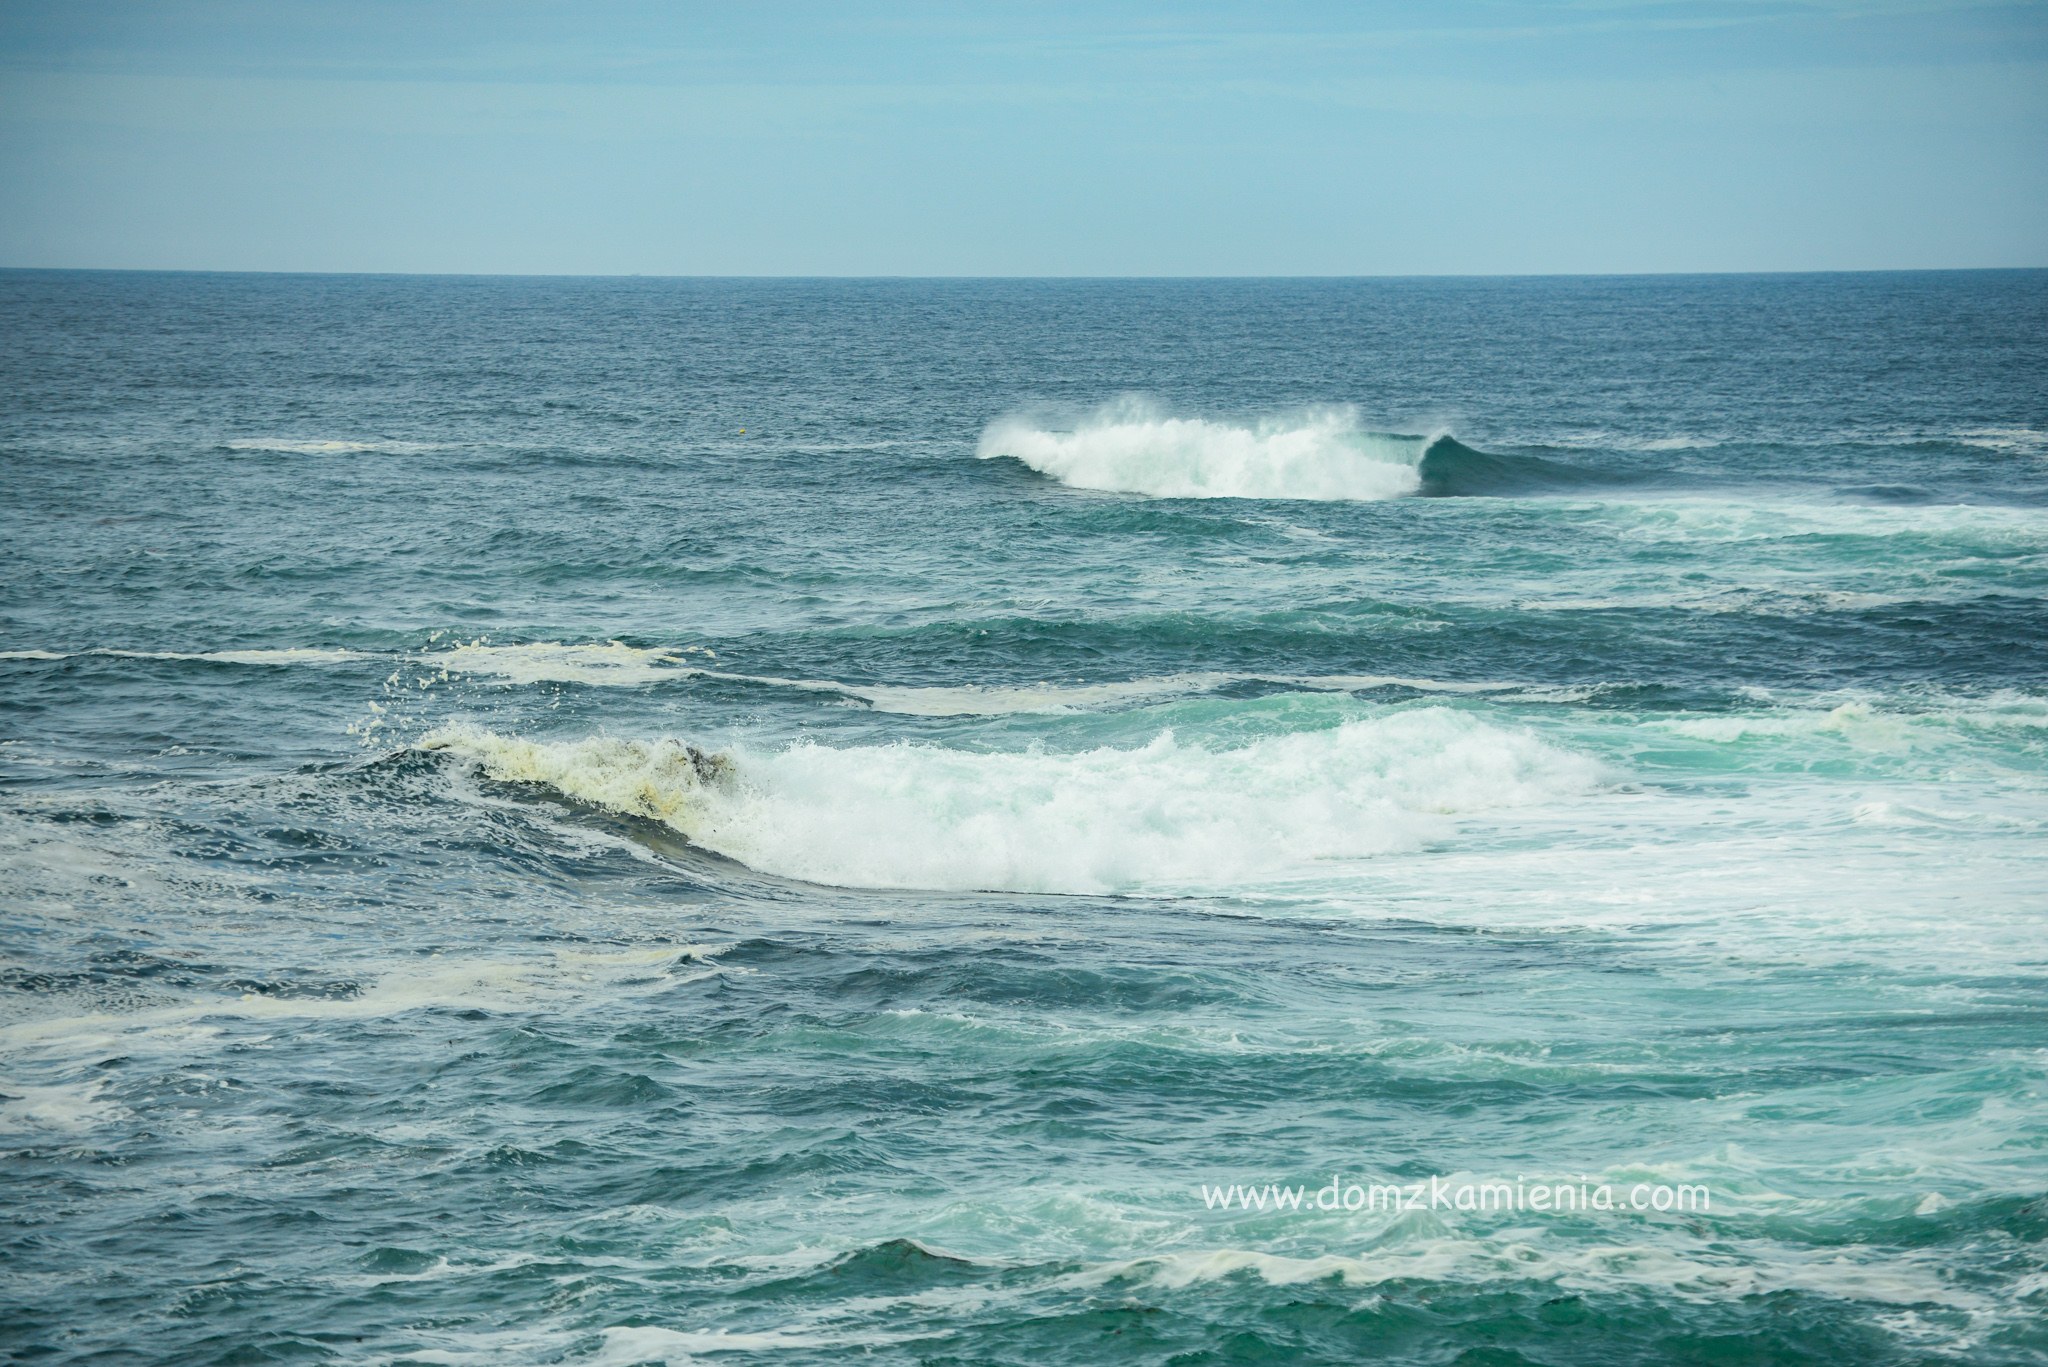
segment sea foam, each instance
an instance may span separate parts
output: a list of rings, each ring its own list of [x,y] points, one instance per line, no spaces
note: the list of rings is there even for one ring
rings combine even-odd
[[[1332,872],[1329,863],[1411,851],[1452,834],[1460,816],[1556,803],[1599,785],[1599,765],[1534,736],[1445,708],[1421,708],[1224,749],[1200,748],[1164,731],[1142,747],[1066,752],[983,753],[909,744],[837,748],[802,742],[768,753],[741,748],[714,756],[672,739],[529,740],[459,725],[429,733],[420,745],[464,756],[496,780],[538,784],[582,803],[665,822],[700,846],[770,874],[839,886],[1072,893],[1161,892],[1239,887]]]

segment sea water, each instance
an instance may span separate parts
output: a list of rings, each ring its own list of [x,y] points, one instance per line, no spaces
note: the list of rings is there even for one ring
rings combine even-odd
[[[0,1350],[48,1363],[1213,1363],[2040,1362],[2048,1336],[2048,273],[1405,281],[738,281],[9,273],[0,282]],[[1583,1191],[1561,1210],[1498,1191]]]

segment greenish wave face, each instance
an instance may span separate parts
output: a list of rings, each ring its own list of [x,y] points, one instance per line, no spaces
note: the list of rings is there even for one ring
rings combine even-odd
[[[403,280],[0,273],[0,461],[0,985],[0,1349],[25,1361],[433,1363],[2023,1363],[2044,1359],[2048,1002],[2040,939],[2048,827],[2048,275],[1990,274],[1488,282],[784,282]]]

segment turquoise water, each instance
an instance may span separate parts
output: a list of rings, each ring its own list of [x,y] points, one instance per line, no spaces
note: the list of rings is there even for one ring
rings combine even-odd
[[[0,936],[0,1348],[23,1361],[462,1363],[2040,1362],[2048,1359],[2048,384],[2048,273],[1458,281],[917,282],[406,279],[0,272]],[[1703,1188],[1689,1209],[1342,1208],[1345,1186]],[[1303,1187],[1303,1209],[1218,1207],[1216,1189]]]

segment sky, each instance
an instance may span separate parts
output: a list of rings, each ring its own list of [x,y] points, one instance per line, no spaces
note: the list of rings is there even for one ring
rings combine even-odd
[[[0,0],[0,266],[476,273],[722,275],[1407,275],[2048,266],[2048,1],[1947,4],[1923,0],[1583,0],[1200,3],[1042,0],[874,3],[407,0]]]

